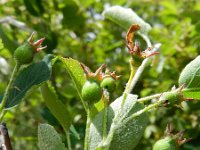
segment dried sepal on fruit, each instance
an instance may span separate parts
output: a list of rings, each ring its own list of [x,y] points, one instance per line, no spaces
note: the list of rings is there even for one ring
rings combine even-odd
[[[37,53],[43,49],[45,49],[47,46],[42,47],[42,43],[45,39],[46,38],[42,38],[38,40],[35,42],[33,42],[33,40],[34,32],[33,32],[26,42],[17,48],[14,53],[14,57],[17,63],[21,65],[26,64],[27,64],[31,63],[35,54],[36,53]]]
[[[183,101],[189,101],[194,99],[192,98],[184,98],[183,94],[182,93],[183,88],[184,90],[185,84],[183,84],[183,85],[176,89],[175,87],[173,88],[172,89],[170,92],[163,93],[159,99],[163,101],[163,104],[162,105],[166,107],[171,106],[175,106],[179,108],[182,108],[182,105],[181,105]]]
[[[132,41],[134,37],[134,32],[138,30],[140,30],[140,26],[137,24],[133,24],[129,29],[126,35],[126,40],[127,42],[128,43],[124,42],[129,51],[130,54],[132,55],[136,55],[141,58],[145,58],[158,54],[158,52],[154,52],[150,51],[152,50],[152,47],[148,47],[146,50],[142,51],[140,47],[139,43],[136,39],[135,42]]]
[[[158,140],[153,146],[153,150],[177,150],[179,146],[180,146],[185,143],[191,140],[191,138],[188,139],[184,138],[183,139],[184,132],[180,132],[173,134],[173,130],[172,125],[168,124],[166,128],[165,135],[162,139]]]
[[[102,71],[106,66],[107,65],[103,64],[94,72],[91,72],[89,68],[85,65],[82,63],[81,62],[81,67],[82,67],[85,73],[87,78],[96,80],[100,82],[102,80],[103,72]]]
[[[81,63],[81,66],[83,69],[87,78],[87,80],[84,84],[82,88],[81,95],[84,101],[85,101],[90,105],[91,105],[97,102],[101,99],[102,95],[103,91],[102,93],[102,88],[100,87],[100,83],[102,74],[102,70],[105,68],[105,64],[101,65],[94,73],[90,71],[90,69],[85,65]]]
[[[113,92],[115,90],[116,84],[116,79],[117,81],[120,77],[118,74],[117,76],[115,72],[110,72],[109,68],[108,70],[107,68],[104,74],[103,72],[102,75],[101,87],[105,89],[109,92]]]
[[[45,39],[45,37],[44,37],[40,39],[35,42],[33,41],[33,37],[35,33],[33,32],[29,38],[28,38],[27,42],[31,45],[32,45],[32,46],[34,49],[35,53],[37,53],[42,50],[46,48],[47,48],[47,46],[43,46],[42,48],[42,44]]]

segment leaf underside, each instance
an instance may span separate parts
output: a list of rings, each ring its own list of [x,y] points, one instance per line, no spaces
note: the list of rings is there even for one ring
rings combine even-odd
[[[35,87],[39,85],[43,82],[48,80],[50,78],[51,74],[51,65],[49,65],[50,61],[53,58],[49,55],[47,55],[42,61],[38,63],[34,63],[25,68],[19,73],[14,82],[10,91],[9,90],[9,95],[7,100],[6,102],[6,106],[5,106],[7,109],[12,107],[15,106],[20,103],[27,93],[33,86]],[[0,98],[0,102],[2,100],[3,96],[1,96]]]

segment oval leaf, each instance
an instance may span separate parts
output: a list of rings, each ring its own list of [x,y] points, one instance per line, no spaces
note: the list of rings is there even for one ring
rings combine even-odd
[[[184,85],[182,84],[186,84],[186,87],[182,90],[184,97],[189,98],[200,99],[200,56],[198,56],[198,57],[189,63],[183,70],[180,75],[179,80],[179,86]]]
[[[145,107],[144,106],[144,105],[135,101],[137,101],[137,97],[138,96],[129,94],[125,103],[123,111],[120,117],[122,119],[119,123],[115,133],[114,134],[112,142],[111,140],[110,150],[131,150],[137,145],[143,134],[148,121],[148,117],[146,113],[145,113],[131,121],[132,122],[126,122],[125,120],[127,117]],[[91,123],[89,134],[89,148],[90,150],[94,150],[102,142],[103,128],[103,110],[97,114],[94,118]],[[122,99],[122,97],[118,97],[108,108],[107,127],[107,132],[109,132],[110,127],[112,123],[114,117],[117,113],[121,105]]]
[[[81,96],[81,93],[80,95],[82,87],[86,81],[86,79],[84,75],[84,72],[78,61],[71,58],[60,58],[60,59],[64,64],[66,69],[73,81],[75,85],[78,92],[79,96]]]
[[[55,91],[51,85],[49,84],[51,83],[44,83],[41,87],[41,92],[45,102],[47,106],[56,119],[57,119],[64,129],[66,131],[68,131],[69,127],[70,127],[71,123],[72,120],[71,115],[69,111],[66,107],[58,98]]]
[[[59,135],[53,127],[47,124],[40,124],[38,127],[38,145],[40,149],[41,150],[68,150],[65,147],[64,143],[62,143],[61,137]]]
[[[139,32],[141,32],[143,34],[149,34],[147,33],[151,30],[151,26],[147,23],[135,13],[132,9],[128,8],[126,8],[119,6],[112,6],[104,11],[103,14],[106,18],[110,20],[124,28],[126,30],[130,29],[129,28],[132,24],[136,24],[140,25],[141,28]]]
[[[51,66],[50,64],[52,57],[51,55],[47,55],[41,62],[32,64],[27,67],[21,71],[14,82],[10,91],[9,92],[8,100],[6,102],[6,108],[9,108],[14,106],[20,103],[23,98],[24,98],[26,94],[33,86],[37,86],[43,82],[48,80],[50,78],[51,74]],[[1,101],[3,97],[0,97],[0,101]]]

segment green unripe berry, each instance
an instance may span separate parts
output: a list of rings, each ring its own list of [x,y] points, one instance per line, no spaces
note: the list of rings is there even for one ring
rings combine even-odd
[[[107,89],[109,93],[110,92],[111,92],[115,90],[116,84],[115,83],[115,79],[112,77],[106,77],[102,80],[101,85],[101,87]]]
[[[177,150],[177,148],[176,143],[174,139],[170,137],[166,137],[163,139],[161,139],[156,142],[153,147],[153,150]]]
[[[29,42],[25,42],[25,43],[16,49],[14,53],[14,57],[17,63],[22,64],[20,65],[24,64],[27,64],[32,62],[34,54],[35,53],[34,48]]]
[[[169,101],[168,102],[169,107],[170,106],[174,106],[176,104],[180,104],[182,96],[181,98],[181,96],[178,92],[174,91],[176,92],[167,92],[162,95],[162,99],[165,100]]]
[[[82,88],[82,92],[81,93],[83,100],[88,102],[88,104],[92,104],[100,100],[102,96],[102,90],[98,83],[95,81],[86,81]]]

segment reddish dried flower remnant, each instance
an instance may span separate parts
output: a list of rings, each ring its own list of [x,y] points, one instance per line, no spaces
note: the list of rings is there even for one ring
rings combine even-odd
[[[18,47],[15,51],[14,53],[14,57],[17,63],[22,64],[20,65],[27,64],[28,64],[32,62],[33,58],[35,53],[37,53],[43,49],[45,49],[47,46],[42,47],[42,43],[45,39],[46,38],[42,38],[35,42],[33,42],[33,38],[34,32],[33,32],[26,42]]]
[[[116,75],[115,71],[111,72],[109,71],[111,70],[107,69],[105,64],[102,64],[94,73],[90,71],[90,69],[85,65],[81,63],[81,66],[86,74],[88,78],[93,79],[95,79],[99,81],[100,83],[104,78],[108,77],[112,77],[116,80],[117,80],[121,77],[117,75]],[[104,74],[103,69],[106,68],[106,70]]]
[[[48,47],[47,46],[43,46],[42,48],[42,44],[45,39],[46,38],[42,38],[38,40],[35,42],[33,42],[33,37],[35,33],[33,32],[30,37],[29,37],[27,41],[28,41],[29,44],[33,46],[36,53]]]
[[[175,106],[182,109],[182,102],[185,101],[190,101],[194,99],[192,98],[185,98],[183,95],[182,91],[185,87],[185,84],[183,84],[183,85],[176,89],[173,88],[171,92],[167,92],[161,95],[161,100],[163,100],[163,105],[164,107],[171,106]]]
[[[156,54],[158,54],[158,52],[153,52],[152,54],[151,49],[153,48],[149,47],[144,51],[141,51],[141,49],[137,40],[134,43],[132,40],[134,37],[134,32],[140,29],[140,26],[136,24],[133,24],[129,29],[127,33],[126,38],[127,43],[125,42],[124,42],[128,49],[130,54],[132,55],[136,55],[142,58],[146,58],[152,56]]]

